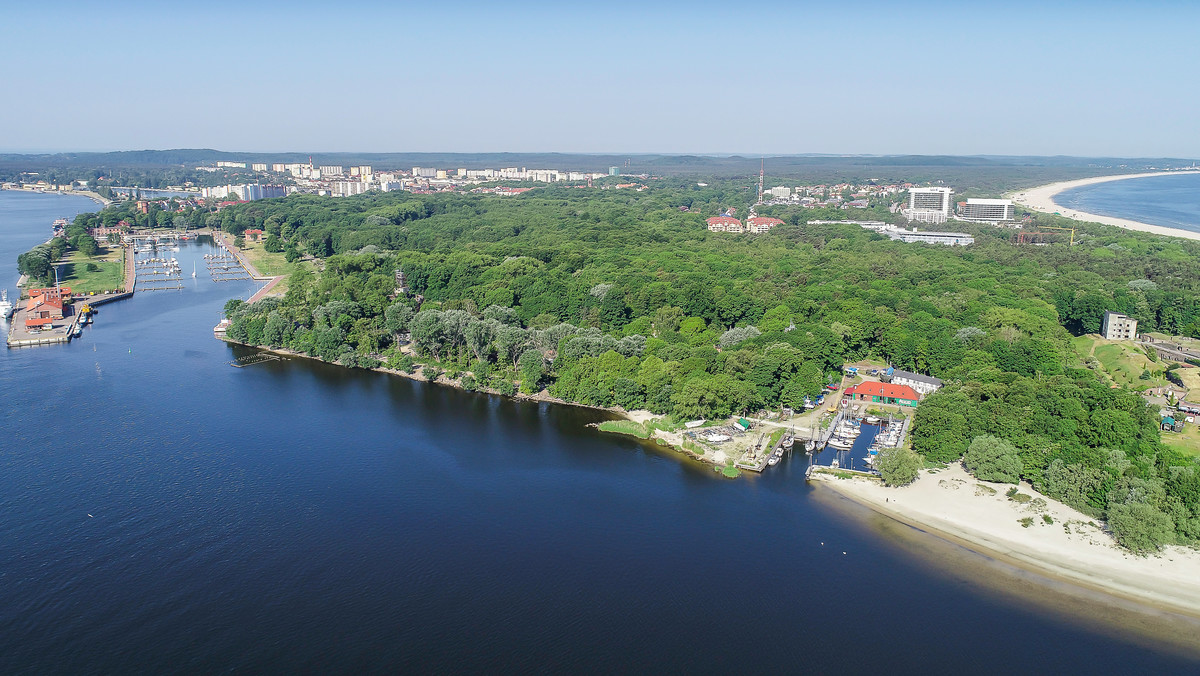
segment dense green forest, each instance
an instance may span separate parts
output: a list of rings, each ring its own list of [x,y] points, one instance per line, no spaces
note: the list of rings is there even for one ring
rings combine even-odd
[[[300,196],[242,204],[203,217],[234,233],[249,227],[265,228],[272,250],[324,259],[323,273],[294,275],[286,296],[249,305],[231,301],[229,338],[247,343],[289,348],[348,365],[413,369],[413,359],[396,348],[410,338],[418,359],[473,388],[541,390],[571,402],[645,409],[686,419],[797,405],[837,377],[844,363],[869,356],[947,380],[947,387],[923,401],[914,419],[913,448],[933,461],[954,461],[982,437],[975,455],[995,454],[1012,479],[1027,478],[1045,492],[1109,522],[1121,541],[1137,549],[1200,538],[1200,478],[1194,461],[1164,447],[1158,440],[1157,415],[1131,390],[1111,389],[1080,364],[1068,341],[1072,334],[1097,331],[1104,311],[1119,310],[1139,319],[1143,329],[1200,335],[1200,243],[1082,224],[1076,245],[1016,246],[1005,230],[969,225],[977,244],[955,248],[895,242],[855,226],[805,223],[850,212],[779,208],[787,224],[759,236],[706,232],[703,218],[749,198],[744,185],[665,182],[644,192],[546,187],[515,198],[453,195],[369,194],[345,200]],[[394,295],[393,273],[402,268],[409,293]]]

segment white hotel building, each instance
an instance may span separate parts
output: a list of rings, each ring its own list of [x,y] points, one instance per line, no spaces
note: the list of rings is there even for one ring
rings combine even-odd
[[[959,211],[959,219],[972,222],[995,223],[1015,220],[1015,207],[1013,201],[1006,199],[992,199],[968,198],[965,203],[960,204]]]
[[[929,187],[925,188],[909,188],[909,203],[907,208],[903,210],[903,214],[911,221],[931,223],[944,223],[950,217],[952,189],[941,187]]]

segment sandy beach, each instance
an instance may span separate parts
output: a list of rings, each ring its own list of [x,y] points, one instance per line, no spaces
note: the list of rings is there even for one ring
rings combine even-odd
[[[1200,617],[1200,551],[1172,546],[1155,556],[1137,556],[1119,547],[1097,524],[1096,520],[1033,490],[1027,483],[1018,490],[1034,499],[1022,504],[1009,499],[1005,493],[1012,485],[979,482],[956,464],[944,470],[924,471],[916,482],[903,488],[889,488],[874,480],[840,479],[828,474],[814,473],[813,478],[833,490],[894,519],[931,532],[947,535],[979,552],[1005,560],[1026,569],[1145,604],[1194,617]],[[1022,526],[1022,519],[1030,519],[1029,526]]]
[[[1155,172],[1104,176],[1054,183],[1011,194],[1010,197],[1017,203],[1031,210],[1049,213],[1057,213],[1076,220],[1100,223],[1150,233],[1200,240],[1200,233],[1144,223],[1131,220],[1081,212],[1065,208],[1057,204],[1053,198],[1063,191],[1079,187],[1113,181],[1158,176],[1200,173],[1200,171],[1173,171],[1171,172]]]

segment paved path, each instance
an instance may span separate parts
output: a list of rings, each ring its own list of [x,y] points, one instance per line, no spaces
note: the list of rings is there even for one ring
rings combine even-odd
[[[248,299],[247,303],[253,303],[269,295],[276,285],[283,280],[285,276],[264,276],[257,269],[246,257],[242,256],[228,240],[225,233],[214,230],[212,234],[215,241],[235,256],[240,264],[255,281],[267,281],[267,284],[260,289]]]

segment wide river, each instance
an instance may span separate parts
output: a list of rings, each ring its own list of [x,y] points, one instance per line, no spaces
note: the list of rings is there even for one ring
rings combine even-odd
[[[758,476],[732,481],[650,446],[584,427],[600,414],[577,408],[506,400],[298,359],[231,368],[238,351],[211,335],[225,300],[253,292],[250,282],[213,283],[199,258],[210,246],[194,242],[177,253],[187,271],[198,258],[200,274],[181,291],[152,291],[102,308],[94,324],[70,345],[5,351],[0,367],[0,673],[422,673],[430,671],[664,673],[1196,673],[1197,658],[1120,628],[1054,610],[1056,592],[1016,572],[866,512],[803,482],[803,455]],[[14,256],[47,237],[52,219],[95,208],[74,198],[0,192],[0,280],[15,279]]]

